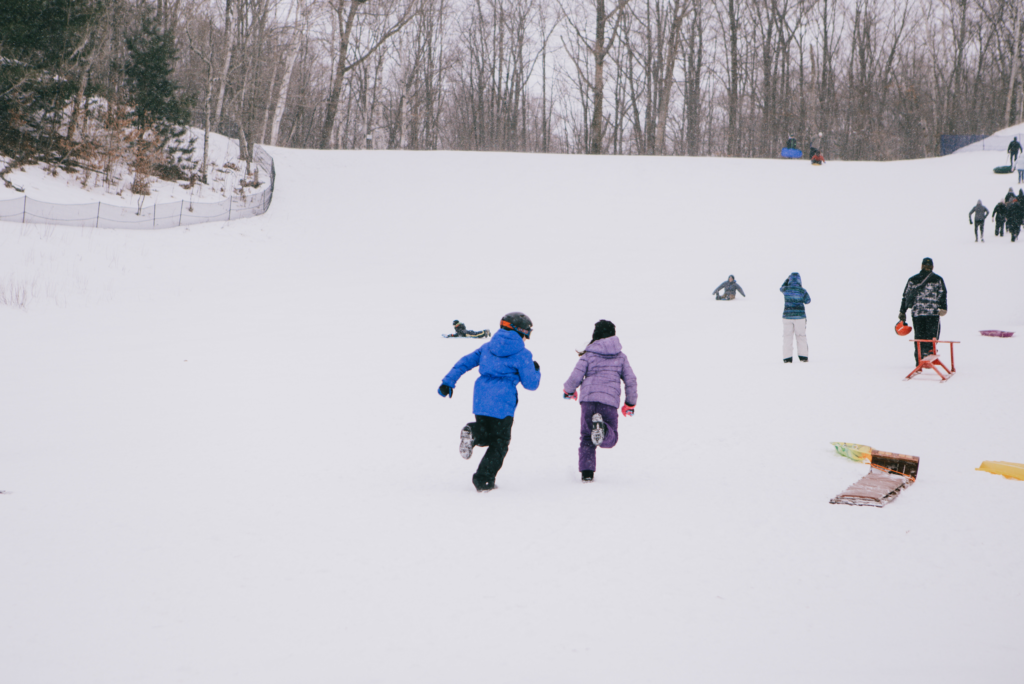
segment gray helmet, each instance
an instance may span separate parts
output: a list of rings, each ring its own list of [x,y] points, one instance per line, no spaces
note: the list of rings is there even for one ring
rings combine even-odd
[[[525,314],[521,312],[512,312],[504,316],[501,320],[500,327],[504,329],[508,329],[516,332],[525,339],[529,339],[533,325],[531,319]]]

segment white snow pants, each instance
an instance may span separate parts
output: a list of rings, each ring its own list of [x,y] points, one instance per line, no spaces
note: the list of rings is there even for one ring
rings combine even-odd
[[[806,336],[806,318],[800,319],[783,319],[783,345],[782,350],[784,359],[793,357],[792,351],[794,334],[796,335],[798,356],[804,357],[808,357],[808,348]]]

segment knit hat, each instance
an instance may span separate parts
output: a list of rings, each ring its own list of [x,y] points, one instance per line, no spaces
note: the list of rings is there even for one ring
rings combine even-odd
[[[600,320],[595,325],[592,341],[595,341],[615,336],[616,332],[615,326],[612,322],[605,320]]]

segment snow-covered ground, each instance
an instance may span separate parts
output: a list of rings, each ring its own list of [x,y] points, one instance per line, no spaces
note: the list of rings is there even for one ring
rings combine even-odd
[[[979,196],[991,208],[1007,189],[996,152],[896,163],[827,163],[695,158],[602,158],[476,153],[324,152],[271,149],[279,174],[271,211],[257,219],[142,233],[0,224],[0,280],[26,293],[25,308],[0,307],[3,442],[0,471],[0,678],[12,684],[370,682],[951,682],[1019,683],[1024,620],[1024,484],[974,470],[984,459],[1023,461],[1019,411],[1024,372],[1024,245],[991,236],[976,245],[966,215]],[[536,325],[529,347],[543,368],[539,391],[521,391],[511,447],[495,493],[477,494],[469,482],[481,454],[468,463],[457,454],[459,428],[470,419],[473,372],[462,379],[450,401],[435,393],[443,375],[479,342],[441,339],[454,318],[491,330],[509,310],[527,311]],[[599,453],[596,482],[584,486],[575,467],[579,405],[562,400],[561,387],[598,318],[612,319],[640,382],[636,417],[622,420],[619,446]],[[903,285],[929,255],[951,293],[942,337],[958,341],[955,379],[901,381],[911,368],[911,343],[893,333]],[[883,510],[827,503],[868,469],[834,454],[830,441],[852,441],[921,457],[919,481]],[[809,292],[810,364],[781,364],[781,283],[791,271],[799,271]],[[715,303],[710,292],[732,272],[749,296]],[[1017,331],[1013,339],[980,337],[989,328]]]

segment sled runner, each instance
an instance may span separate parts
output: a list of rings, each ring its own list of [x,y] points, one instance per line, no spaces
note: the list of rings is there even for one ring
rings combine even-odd
[[[979,333],[984,336],[1005,338],[1012,337],[1015,333],[1011,331],[988,330],[984,330]]]
[[[959,343],[958,341],[930,340],[920,339],[914,341],[917,346],[917,355],[920,360],[918,364],[915,368],[904,380],[908,380],[919,374],[924,370],[930,369],[936,372],[941,379],[940,382],[945,382],[951,378],[956,372],[953,351],[953,345]],[[936,352],[937,352],[937,344],[950,344],[950,367],[946,367]],[[922,357],[921,352],[921,343],[929,343],[933,344],[933,353]]]

